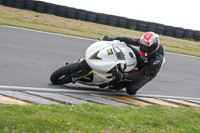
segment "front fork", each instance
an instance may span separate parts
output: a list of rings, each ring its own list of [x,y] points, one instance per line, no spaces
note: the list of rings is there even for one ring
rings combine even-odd
[[[76,83],[77,80],[83,80],[87,82],[92,80],[93,78],[93,76],[90,76],[92,74],[93,72],[91,68],[87,63],[85,59],[84,57],[84,59],[80,59],[77,61],[77,65],[82,68],[81,69],[79,72],[75,73],[72,75],[71,74],[72,78],[72,83]],[[86,78],[89,76],[91,77],[90,78]],[[66,65],[68,64],[70,63],[66,63]]]

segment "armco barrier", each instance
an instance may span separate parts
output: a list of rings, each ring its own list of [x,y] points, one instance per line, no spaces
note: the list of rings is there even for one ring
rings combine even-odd
[[[45,13],[63,17],[85,21],[102,24],[112,26],[130,29],[132,29],[144,32],[148,31],[152,31],[157,33],[160,34],[177,38],[189,39],[193,39],[199,42],[200,38],[200,31],[192,30],[188,29],[184,29],[180,27],[176,27],[150,22],[132,19],[131,19],[124,17],[93,12],[74,8],[65,6],[57,5],[50,3],[45,2],[36,0],[0,0],[0,6],[2,3],[2,5],[16,8],[29,10],[34,11],[41,13]]]

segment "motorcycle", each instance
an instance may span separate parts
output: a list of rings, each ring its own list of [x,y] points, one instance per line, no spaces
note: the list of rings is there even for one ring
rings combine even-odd
[[[116,79],[117,78],[113,76],[113,73],[119,71],[124,73],[128,73],[137,71],[138,70],[136,66],[137,64],[137,60],[135,55],[133,51],[123,42],[117,41],[119,40],[109,41],[102,41],[100,40],[90,45],[86,50],[85,54],[85,58],[84,58],[72,63],[66,63],[66,65],[58,69],[50,75],[50,80],[53,84],[57,85],[61,85],[70,83],[74,83],[79,82],[77,83],[93,86],[98,86],[101,88],[107,87],[107,86],[112,89],[116,89],[116,85],[120,81]]]

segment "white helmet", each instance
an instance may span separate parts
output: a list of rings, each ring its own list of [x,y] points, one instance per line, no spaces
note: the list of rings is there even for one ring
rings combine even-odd
[[[140,43],[139,48],[140,54],[143,56],[148,56],[152,54],[159,48],[160,42],[158,34],[157,34],[153,32],[146,32],[140,39]]]

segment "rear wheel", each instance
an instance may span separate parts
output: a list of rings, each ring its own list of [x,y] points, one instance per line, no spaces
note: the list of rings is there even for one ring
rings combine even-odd
[[[77,64],[79,63],[72,63],[70,64],[69,64],[60,68],[51,74],[53,75],[50,76],[50,80],[53,84],[58,85],[66,84],[74,81],[72,80],[73,78],[76,74],[78,72],[83,69]]]

